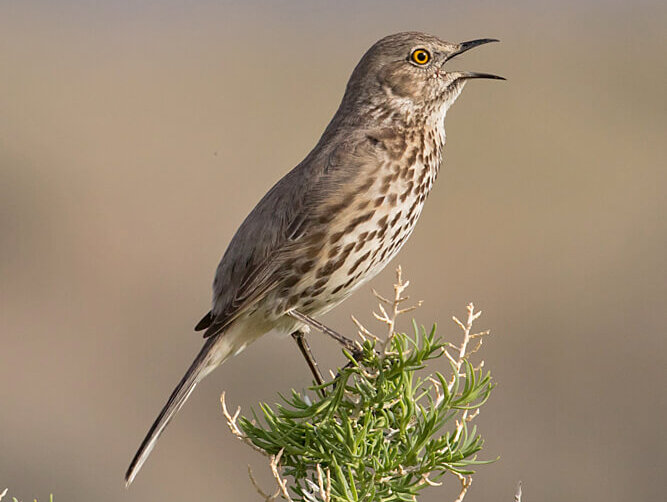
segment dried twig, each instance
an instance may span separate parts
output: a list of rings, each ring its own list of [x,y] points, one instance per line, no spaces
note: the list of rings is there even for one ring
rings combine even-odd
[[[226,405],[225,396],[226,393],[223,391],[220,398],[223,414],[227,422],[228,427],[232,434],[256,451],[265,456],[268,456],[266,452],[254,444],[241,430],[238,426],[237,420],[241,410],[239,406],[233,416],[229,412]]]
[[[351,318],[353,322],[358,329],[358,334],[361,339],[365,342],[367,338],[371,338],[377,342],[380,339],[363,326],[360,321],[358,321],[352,314]]]
[[[459,479],[461,483],[461,490],[457,498],[454,502],[462,502],[466,495],[468,490],[471,485],[473,480],[472,476],[465,476],[457,472],[452,471]]]
[[[448,389],[452,391],[456,378],[460,378],[466,376],[460,372],[464,362],[471,355],[478,351],[481,347],[483,341],[483,337],[491,333],[489,330],[472,334],[473,323],[481,316],[482,312],[480,311],[475,312],[474,304],[472,302],[467,305],[468,314],[465,324],[453,315],[454,322],[460,327],[463,332],[463,339],[459,347],[453,346],[457,351],[456,357],[452,356],[446,349],[444,351],[445,355],[452,364],[454,368],[454,373],[451,379],[448,383]],[[456,420],[456,428],[453,441],[458,441],[467,423],[471,421],[479,415],[480,410],[478,407],[472,415],[468,409],[464,410],[460,420]],[[466,477],[454,471],[451,471],[458,477],[461,482],[462,486],[461,492],[455,502],[461,502],[465,496],[472,482],[472,476]],[[469,343],[475,339],[480,339],[474,348],[469,349]],[[483,367],[483,361],[481,361],[478,368]]]
[[[463,339],[459,347],[450,345],[459,352],[456,357],[452,356],[446,349],[444,353],[453,365],[455,370],[450,381],[448,386],[450,391],[452,389],[457,376],[462,377],[466,375],[461,374],[461,368],[465,360],[471,355],[475,353],[481,348],[483,341],[483,337],[490,334],[490,330],[476,333],[471,333],[474,322],[481,316],[482,311],[475,311],[473,302],[467,305],[468,316],[465,324],[460,321],[457,317],[453,316],[454,322],[460,327],[463,332]],[[468,348],[470,343],[473,339],[479,339],[477,345],[471,349]],[[478,368],[482,368],[484,363],[482,360]]]
[[[331,498],[331,474],[330,469],[327,468],[326,473],[326,487],[324,481],[324,474],[323,470],[319,464],[317,466],[318,482],[320,495],[322,498],[323,502],[330,502]]]
[[[423,474],[422,477],[422,481],[430,486],[435,487],[442,486],[443,482],[436,482],[430,479],[428,474]]]
[[[402,270],[399,265],[396,270],[396,281],[394,285],[394,296],[393,300],[389,300],[373,289],[373,293],[380,302],[378,306],[380,314],[373,312],[373,316],[378,320],[387,325],[387,334],[384,340],[380,344],[380,352],[385,353],[388,346],[390,345],[395,333],[395,327],[397,316],[413,311],[423,303],[420,300],[417,304],[404,308],[400,308],[401,304],[408,300],[408,296],[403,297],[402,295],[409,285],[409,281],[402,282]],[[384,305],[387,305],[389,312],[385,309]]]
[[[277,499],[281,492],[279,487],[274,494],[270,495],[266,494],[259,485],[254,476],[251,468],[248,464],[248,475],[253,485],[260,496],[267,502],[272,502]]]
[[[281,492],[285,499],[289,502],[293,502],[292,498],[291,498],[287,489],[287,484],[286,480],[282,479],[279,470],[279,463],[283,453],[285,449],[281,449],[277,455],[272,455],[270,465],[272,473],[276,482],[279,486]]]
[[[365,327],[352,315],[352,320],[358,330],[358,336],[364,341],[370,338],[378,342],[379,352],[385,354],[387,349],[390,345],[395,333],[396,320],[398,316],[411,312],[418,308],[422,305],[422,300],[408,307],[401,308],[401,304],[410,299],[409,296],[402,296],[404,292],[409,286],[409,281],[402,282],[402,270],[399,264],[396,270],[396,281],[394,285],[394,299],[389,299],[372,288],[373,295],[379,300],[378,309],[380,313],[374,312],[372,313],[375,318],[387,326],[387,332],[386,336],[383,340]]]

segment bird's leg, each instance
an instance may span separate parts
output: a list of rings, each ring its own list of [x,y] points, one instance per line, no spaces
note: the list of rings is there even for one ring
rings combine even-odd
[[[305,337],[305,333],[301,330],[297,330],[290,334],[297,344],[310,369],[318,386],[322,386],[324,382],[323,377],[320,371],[317,363],[313,356],[309,345]]]
[[[355,358],[362,352],[360,350],[353,341],[331,329],[307,315],[292,309],[286,314],[333,338],[350,351]]]

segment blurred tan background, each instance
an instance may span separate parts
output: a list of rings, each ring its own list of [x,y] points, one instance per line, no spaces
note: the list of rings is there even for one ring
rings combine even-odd
[[[499,385],[478,421],[487,441],[484,457],[502,460],[480,469],[466,501],[511,501],[519,478],[524,483],[524,500],[651,501],[664,499],[666,459],[665,344],[666,307],[665,142],[667,130],[667,5],[663,2],[544,1],[352,2],[100,2],[71,0],[55,2],[0,2],[0,486],[22,500],[84,501],[258,501],[245,473],[248,462],[269,486],[264,461],[229,435],[218,407],[221,390],[246,411],[260,400],[273,400],[277,392],[309,385],[309,374],[291,340],[268,336],[206,379],[168,430],[129,492],[123,488],[123,473],[143,435],[201,344],[192,326],[208,310],[213,271],[235,229],[264,192],[311,149],[336,108],[349,75],[362,53],[380,36],[408,29],[424,30],[454,41],[493,36],[503,41],[458,57],[452,67],[502,74],[508,82],[472,81],[449,113],[445,165],[415,233],[398,258],[424,307],[415,315],[422,324],[438,321],[442,335],[458,333],[449,319],[473,299],[485,313],[478,327],[494,330],[482,352]],[[350,313],[366,319],[374,303],[368,286],[326,318],[328,325],[351,331]],[[324,367],[342,362],[336,346],[318,337],[311,342]],[[427,490],[422,501],[453,500],[451,488]],[[371,285],[385,292],[391,283],[393,264]]]

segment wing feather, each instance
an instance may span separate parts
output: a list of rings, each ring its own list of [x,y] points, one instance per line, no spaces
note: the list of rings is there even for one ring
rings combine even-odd
[[[323,149],[316,147],[303,162],[278,181],[261,200],[240,226],[225,252],[217,269],[213,287],[213,309],[196,325],[200,330],[206,329],[203,337],[210,337],[220,332],[262,298],[277,285],[280,279],[276,273],[283,262],[282,258],[287,251],[295,249],[301,239],[307,236],[309,228],[309,219],[319,205],[335,192],[340,191],[360,174],[362,165],[369,162],[368,148],[373,146],[362,132],[357,140],[347,137],[334,148]]]

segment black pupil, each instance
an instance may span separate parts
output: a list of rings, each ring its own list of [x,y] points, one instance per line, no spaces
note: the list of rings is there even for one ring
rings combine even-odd
[[[421,51],[419,51],[416,55],[417,61],[420,62],[425,62],[426,58],[427,57],[425,52]]]

